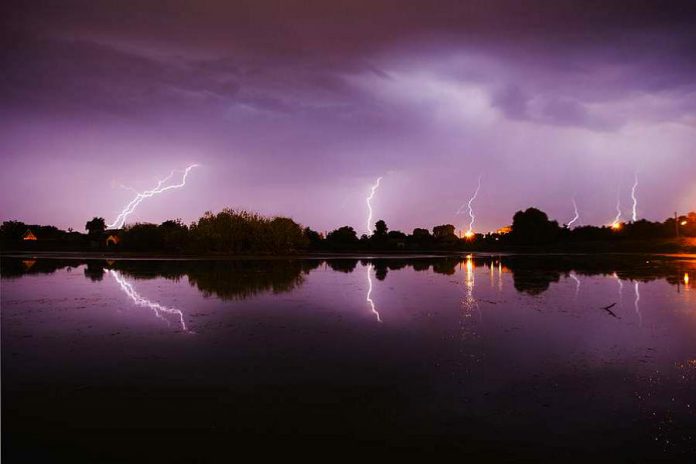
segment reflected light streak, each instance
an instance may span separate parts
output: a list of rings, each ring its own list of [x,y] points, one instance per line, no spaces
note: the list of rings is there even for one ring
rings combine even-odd
[[[366,199],[368,210],[368,214],[366,226],[367,236],[371,235],[372,231],[372,225],[373,211],[371,203],[383,177],[378,177],[375,184],[371,188],[369,196]]]
[[[157,317],[164,320],[169,324],[169,320],[163,317],[162,313],[168,314],[176,316],[183,332],[188,332],[184,319],[183,314],[180,310],[163,306],[157,303],[152,302],[140,296],[134,289],[130,283],[125,280],[121,274],[114,270],[108,270],[118,283],[123,291],[131,298],[136,305],[151,309]]]
[[[475,310],[479,311],[479,317],[482,317],[476,300],[473,295],[473,291],[475,284],[475,276],[473,258],[472,254],[466,256],[465,272],[466,272],[465,276],[466,296],[465,295],[464,305],[467,311],[466,317],[469,317],[471,312]]]
[[[619,287],[618,289],[618,293],[619,305],[622,305],[623,282],[620,278],[616,272],[615,271],[613,275],[617,282]]]
[[[112,223],[107,225],[107,228],[121,228],[125,223],[127,217],[134,212],[137,206],[146,199],[169,190],[181,188],[181,187],[185,186],[187,177],[190,171],[194,168],[200,166],[197,164],[192,164],[182,171],[172,171],[168,176],[163,179],[158,181],[157,185],[153,189],[138,193],[134,199],[126,206]],[[163,186],[165,184],[171,179],[176,172],[184,172],[180,183],[171,185]]]
[[[371,297],[373,287],[371,273],[373,266],[370,262],[367,267],[367,273],[368,289],[366,297],[366,300],[370,306],[372,312],[376,317],[377,321],[381,323],[382,321],[379,313],[376,309],[375,305]]]
[[[639,323],[641,327],[642,325],[642,315],[640,311],[640,307],[639,304],[640,300],[639,283],[637,280],[634,284],[634,294],[635,292],[634,307],[635,311],[639,318]]]
[[[581,285],[581,281],[578,278],[574,273],[570,273],[569,275],[575,282],[576,286],[575,295],[575,299],[577,300],[579,293]]]

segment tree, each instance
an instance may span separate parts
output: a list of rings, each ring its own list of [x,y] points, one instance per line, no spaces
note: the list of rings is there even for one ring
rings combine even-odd
[[[106,230],[106,224],[104,219],[100,217],[95,217],[86,223],[85,228],[90,236],[94,236],[98,235],[102,233]]]
[[[375,224],[375,228],[373,232],[373,237],[378,238],[385,238],[387,235],[388,228],[384,220],[378,220]]]
[[[326,241],[331,248],[354,248],[359,242],[356,232],[351,226],[343,226],[327,234]]]
[[[21,240],[23,236],[28,230],[28,226],[24,223],[19,221],[12,221],[4,221],[0,227],[0,237],[4,240]]]
[[[433,236],[438,240],[447,240],[456,239],[455,231],[455,227],[449,223],[445,225],[435,226],[433,229]]]
[[[518,244],[525,244],[529,245],[550,243],[557,239],[560,232],[560,228],[557,221],[550,221],[546,213],[536,208],[529,208],[524,211],[519,211],[514,215],[513,220],[511,236],[513,241]]]
[[[412,235],[413,239],[420,242],[421,241],[426,241],[431,239],[432,237],[430,233],[427,229],[421,228],[415,228],[412,233]]]
[[[319,248],[321,245],[323,240],[321,235],[317,232],[308,227],[304,227],[303,234],[308,243],[308,246],[313,249]]]
[[[306,248],[308,241],[303,234],[303,230],[301,226],[291,219],[284,217],[276,217],[266,224],[265,233],[270,238],[269,251],[276,253],[283,253],[294,252],[298,250]]]

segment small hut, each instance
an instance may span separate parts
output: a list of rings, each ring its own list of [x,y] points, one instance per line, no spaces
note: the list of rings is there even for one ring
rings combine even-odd
[[[120,235],[119,235],[121,231],[120,229],[115,229],[117,230],[109,230],[105,231],[105,243],[106,247],[113,247],[117,246],[120,242]]]
[[[33,232],[31,230],[27,230],[23,236],[22,239],[25,241],[35,241],[38,239],[37,238]]]

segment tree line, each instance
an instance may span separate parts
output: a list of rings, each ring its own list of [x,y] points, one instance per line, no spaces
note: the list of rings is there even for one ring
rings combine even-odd
[[[167,220],[160,224],[137,223],[115,231],[109,231],[103,218],[95,217],[85,224],[86,235],[72,230],[64,231],[52,226],[31,225],[16,221],[5,221],[0,227],[0,241],[4,250],[20,249],[53,250],[76,250],[112,248],[126,251],[204,254],[247,255],[267,254],[272,255],[309,252],[394,251],[490,251],[523,248],[569,249],[580,248],[600,249],[627,246],[654,248],[658,243],[672,243],[675,236],[696,237],[696,212],[659,222],[643,220],[624,223],[617,227],[601,226],[586,226],[571,228],[548,218],[546,213],[536,208],[530,208],[514,214],[511,227],[504,232],[478,234],[464,238],[457,236],[455,226],[451,224],[436,225],[432,229],[416,228],[409,234],[389,228],[384,220],[378,220],[371,234],[358,235],[352,226],[339,227],[324,234],[302,225],[287,217],[268,217],[245,210],[224,209],[217,213],[207,212],[197,220],[188,225],[179,220]],[[29,229],[38,241],[28,242],[22,239]],[[108,235],[116,236],[116,241],[107,242]]]

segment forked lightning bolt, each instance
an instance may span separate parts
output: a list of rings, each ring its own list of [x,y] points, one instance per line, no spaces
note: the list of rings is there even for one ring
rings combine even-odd
[[[177,189],[185,186],[187,177],[190,171],[194,168],[200,166],[197,164],[192,164],[182,171],[172,171],[168,176],[163,179],[158,181],[157,186],[152,189],[137,194],[135,198],[127,205],[117,217],[113,223],[107,225],[108,228],[121,228],[125,223],[127,217],[134,212],[136,208],[143,200],[172,189]],[[183,174],[181,182],[177,184],[167,185],[165,184],[178,172],[182,172]]]
[[[472,197],[468,201],[467,203],[463,204],[455,214],[458,215],[462,213],[465,207],[468,208],[468,213],[470,217],[470,222],[467,231],[464,235],[468,238],[473,236],[473,226],[475,222],[475,217],[472,205],[474,201],[477,197],[481,186],[481,176],[479,176],[478,181],[477,187]]]
[[[378,177],[376,182],[371,188],[369,196],[366,199],[368,210],[368,214],[366,226],[367,235],[371,234],[372,221],[373,213],[371,202],[374,197],[375,193],[379,186],[382,179],[382,177]]]

